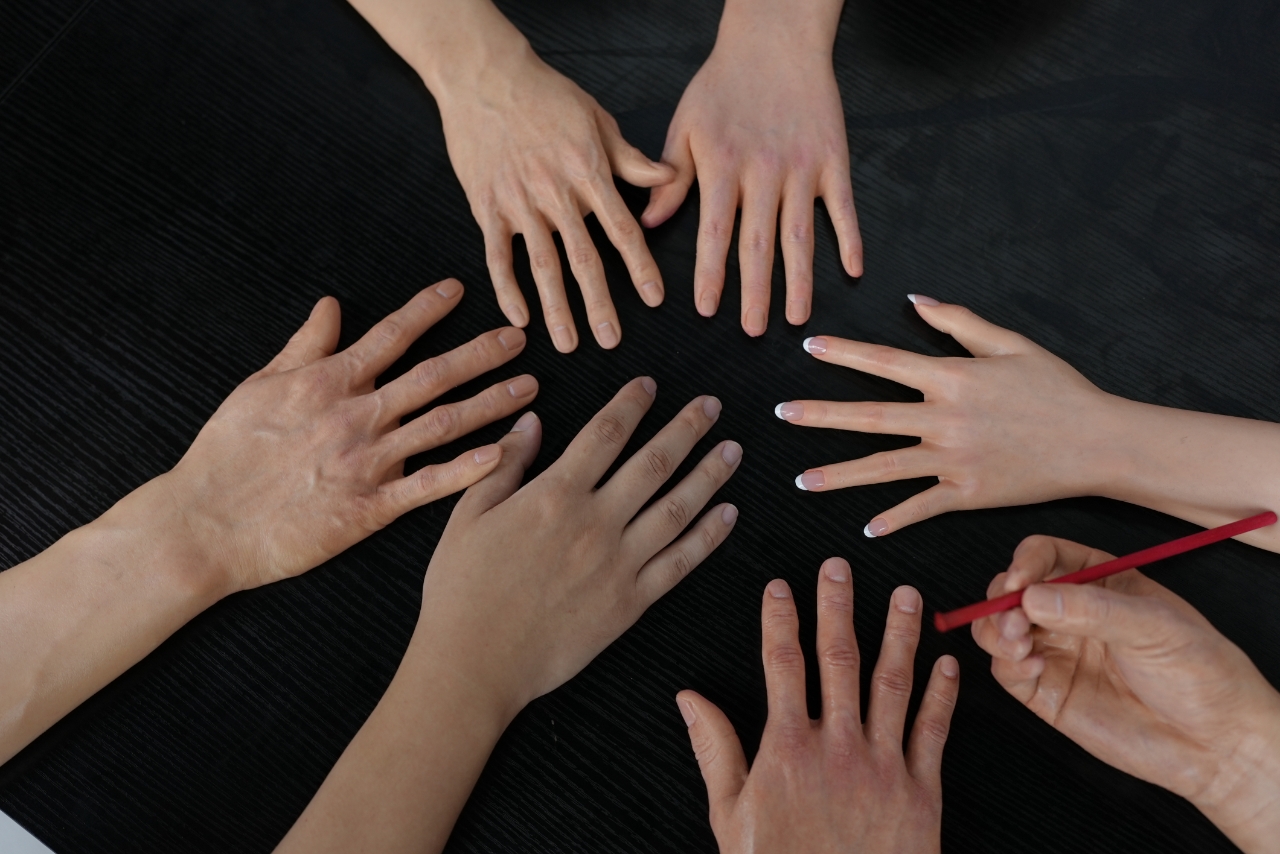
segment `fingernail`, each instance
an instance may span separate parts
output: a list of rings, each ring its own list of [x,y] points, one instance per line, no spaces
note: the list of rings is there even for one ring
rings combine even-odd
[[[462,292],[462,286],[457,280],[449,279],[438,284],[435,288],[436,293],[444,299],[452,299]]]
[[[827,349],[827,343],[825,337],[809,337],[804,340],[803,347],[808,353],[815,355],[821,355],[826,353]]]
[[[572,344],[572,337],[567,325],[559,325],[552,328],[551,335],[556,349],[562,352],[568,352]]]
[[[885,535],[889,530],[889,526],[887,522],[881,518],[877,517],[867,524],[864,529],[864,535],[869,538],[876,538]]]
[[[606,349],[611,349],[617,346],[620,340],[618,333],[613,323],[609,321],[605,321],[597,324],[596,328],[598,340],[601,346]]]
[[[745,319],[744,328],[749,335],[758,336],[764,333],[766,326],[764,310],[758,307],[753,307],[747,311]]]
[[[733,525],[738,517],[739,512],[735,505],[728,504],[722,510],[721,517],[724,525],[729,526]]]
[[[705,317],[711,317],[716,313],[718,306],[718,299],[716,295],[712,293],[704,293],[698,302],[698,310],[701,315]]]
[[[495,444],[486,446],[476,450],[473,456],[476,464],[484,465],[499,459],[502,453],[502,448]]]
[[[538,383],[532,376],[525,375],[516,378],[507,384],[507,389],[510,395],[514,398],[522,398],[532,394],[538,389]]]
[[[497,335],[499,341],[505,349],[509,351],[517,349],[523,346],[525,342],[525,335],[517,329],[505,329]]]
[[[804,414],[804,409],[802,403],[790,402],[778,404],[775,408],[775,416],[780,419],[788,421],[798,421],[802,419]]]
[[[677,703],[685,723],[687,727],[691,727],[696,721],[696,716],[694,708],[692,704],[685,700],[678,700]]]
[[[941,658],[940,669],[945,678],[953,679],[957,678],[959,670],[957,660],[950,656],[945,656]]]
[[[825,483],[825,478],[822,471],[818,470],[803,472],[796,479],[796,485],[800,490],[809,491],[823,487]]]
[[[736,441],[727,441],[722,449],[721,455],[724,462],[731,466],[736,465],[742,456],[742,448]]]
[[[773,579],[767,586],[767,590],[771,597],[778,599],[785,599],[790,598],[790,591],[786,582],[780,579]]]
[[[703,400],[702,406],[704,413],[708,419],[715,420],[721,412],[722,406],[720,401],[714,397],[709,397]]]
[[[523,414],[511,428],[511,432],[523,432],[532,428],[537,421],[537,417],[534,412],[530,411]]]
[[[656,394],[656,382],[652,379],[648,377],[643,377],[641,380],[641,384],[645,391],[652,396]]]
[[[641,296],[644,302],[651,307],[657,305],[662,301],[663,293],[661,286],[655,281],[648,281],[640,285]]]
[[[914,614],[919,611],[921,600],[920,594],[914,588],[904,587],[896,590],[893,597],[896,606],[899,611],[909,614]]]
[[[848,582],[848,573],[846,570],[846,565],[844,561],[835,559],[830,559],[823,564],[823,571],[827,578],[833,582],[840,583]]]
[[[940,305],[940,302],[936,299],[927,296],[916,294],[908,294],[908,298],[912,303],[917,305],[932,306]]]
[[[1047,616],[1053,618],[1062,618],[1064,613],[1061,593],[1048,585],[1036,585],[1026,589],[1023,595],[1022,604],[1025,611],[1031,616],[1033,611],[1042,616]]]

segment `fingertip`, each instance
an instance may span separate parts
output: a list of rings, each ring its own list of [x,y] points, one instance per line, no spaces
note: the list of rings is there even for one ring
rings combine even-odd
[[[957,680],[959,675],[959,665],[958,660],[953,656],[948,654],[941,656],[938,660],[938,669],[944,677],[950,680]]]
[[[530,318],[526,307],[513,302],[509,302],[501,306],[504,315],[512,326],[517,328],[524,329],[528,325]]]
[[[490,469],[496,466],[500,461],[503,455],[503,447],[499,444],[495,443],[481,447],[475,450],[472,455],[472,460],[474,464],[482,468]]]
[[[735,524],[739,515],[739,511],[735,505],[727,503],[721,506],[720,511],[720,518],[723,525],[727,528],[732,528]]]
[[[783,579],[772,579],[766,587],[766,591],[769,597],[776,600],[785,600],[791,598],[791,592],[788,584]]]
[[[687,690],[677,693],[676,700],[679,710],[687,728],[692,728],[697,721],[697,715],[693,692]]]
[[[831,582],[839,584],[843,584],[848,582],[851,576],[851,567],[847,560],[841,557],[833,557],[825,560],[821,566],[822,575]]]
[[[464,287],[460,281],[452,277],[441,281],[435,284],[432,289],[436,295],[445,300],[452,301],[460,298],[464,291]]]

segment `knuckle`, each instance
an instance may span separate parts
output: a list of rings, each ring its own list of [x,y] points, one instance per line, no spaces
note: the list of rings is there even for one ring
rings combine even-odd
[[[398,340],[403,334],[404,330],[400,321],[388,318],[379,323],[376,328],[378,338],[383,341],[389,343]]]
[[[663,502],[663,515],[672,529],[681,530],[688,524],[690,516],[690,509],[687,503],[681,498],[677,496],[668,496]]]
[[[531,266],[535,272],[546,273],[554,271],[558,263],[558,258],[556,254],[548,250],[542,249],[530,253],[530,262]]]
[[[768,725],[771,730],[768,734],[773,747],[781,754],[788,765],[795,764],[790,759],[806,750],[810,728],[805,721],[788,719],[784,721],[770,721]]]
[[[630,216],[625,217],[619,217],[614,220],[612,226],[616,240],[620,243],[628,244],[637,242],[641,234],[639,226]]]
[[[772,236],[766,232],[761,230],[751,230],[747,235],[744,242],[749,250],[754,253],[763,253],[772,247]]]
[[[822,662],[827,667],[837,669],[858,669],[860,665],[860,659],[857,648],[847,640],[843,639],[838,641],[834,641],[826,645],[820,653]]]
[[[790,244],[805,246],[811,241],[813,232],[811,228],[805,223],[793,223],[787,227],[785,234],[785,238]]]
[[[949,721],[944,719],[931,717],[918,722],[917,735],[938,746],[944,745],[948,737],[950,728]]]
[[[595,438],[601,443],[607,446],[619,446],[625,443],[628,433],[626,426],[621,419],[614,415],[606,414],[599,417],[595,422],[593,430]]]
[[[767,666],[771,669],[777,671],[788,671],[803,670],[804,666],[803,654],[801,648],[796,644],[790,642],[777,644],[768,649],[764,657]]]
[[[898,667],[887,667],[878,671],[873,677],[878,693],[896,697],[910,697],[912,683],[911,674]]]
[[[593,248],[587,245],[580,245],[574,247],[570,255],[570,264],[576,269],[587,269],[593,267],[597,260],[597,255]]]
[[[413,381],[424,389],[435,390],[445,383],[446,367],[445,357],[438,357],[421,362],[415,366],[413,373]]]
[[[425,416],[424,425],[424,433],[428,436],[438,439],[454,435],[459,427],[459,416],[455,408],[450,405],[435,408]]]
[[[727,241],[731,238],[732,228],[732,221],[717,216],[708,218],[702,225],[701,232],[706,239],[717,242],[722,242]]]
[[[671,587],[689,574],[694,567],[694,562],[684,549],[677,549],[672,553],[670,562],[671,570]]]

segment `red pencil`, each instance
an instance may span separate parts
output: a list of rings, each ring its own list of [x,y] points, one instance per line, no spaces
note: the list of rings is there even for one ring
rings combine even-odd
[[[1207,530],[1105,562],[1082,570],[1049,580],[1048,583],[1083,584],[1189,551],[1276,523],[1277,513],[1269,511],[1248,518]],[[991,599],[948,612],[935,613],[935,627],[941,632],[945,632],[983,618],[1021,605],[1023,591],[1019,590]]]

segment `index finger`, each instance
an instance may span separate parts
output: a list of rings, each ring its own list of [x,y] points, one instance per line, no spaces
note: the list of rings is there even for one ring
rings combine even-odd
[[[804,349],[819,360],[871,374],[924,391],[929,390],[937,359],[930,357],[882,345],[878,345],[827,336],[818,336],[804,340]]]
[[[455,307],[464,291],[462,284],[451,277],[419,292],[407,304],[378,323],[341,355],[352,365],[353,374],[352,383],[357,386],[374,379],[401,357],[411,344]]]
[[[656,384],[650,377],[642,377],[628,383],[615,396],[577,435],[553,467],[562,471],[588,489],[593,489],[613,463],[652,404],[656,394]]]

